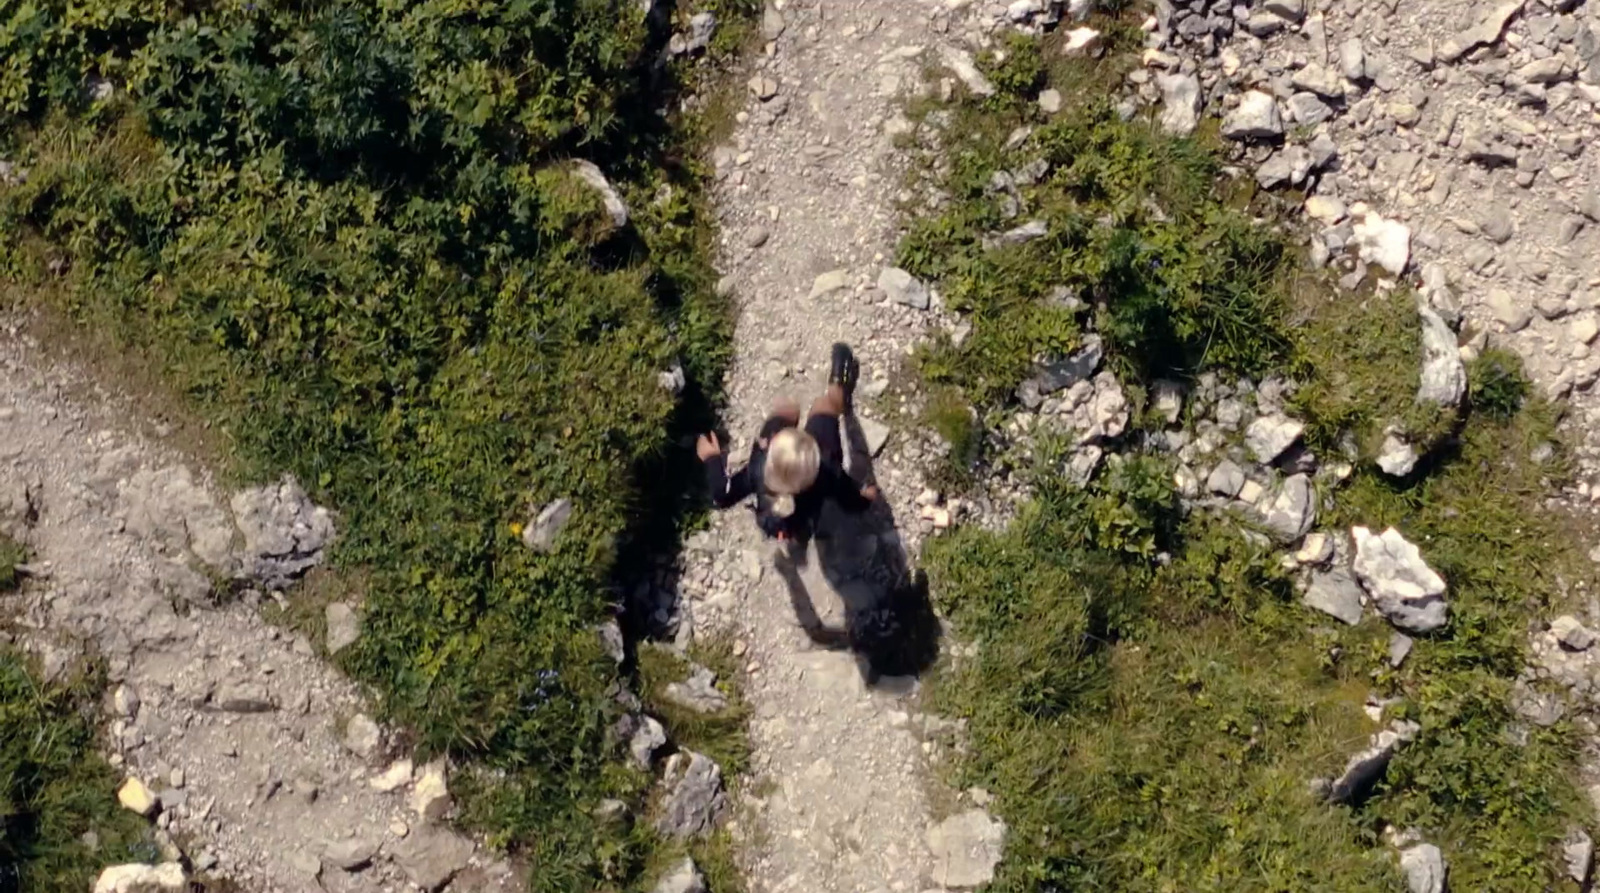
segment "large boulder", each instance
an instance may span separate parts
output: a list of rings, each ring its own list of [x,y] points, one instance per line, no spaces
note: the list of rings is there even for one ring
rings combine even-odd
[[[1353,570],[1380,612],[1398,628],[1410,633],[1428,633],[1443,627],[1448,619],[1445,581],[1422,560],[1418,549],[1392,527],[1379,536],[1366,527],[1356,526],[1351,531],[1356,551]]]
[[[243,549],[239,555],[242,573],[268,587],[282,588],[322,561],[325,548],[333,541],[335,530],[332,515],[325,509],[314,505],[294,477],[285,477],[280,483],[241,491],[232,497],[231,504],[236,524],[243,536]]]

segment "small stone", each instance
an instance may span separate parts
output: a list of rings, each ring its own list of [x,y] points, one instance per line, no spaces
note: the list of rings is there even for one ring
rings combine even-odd
[[[1246,434],[1246,444],[1257,461],[1263,464],[1270,464],[1291,447],[1302,435],[1305,429],[1304,424],[1281,414],[1261,416],[1248,427]]]
[[[1063,98],[1060,92],[1052,88],[1041,91],[1038,100],[1039,107],[1045,114],[1057,114],[1063,106]]]
[[[1503,244],[1509,241],[1517,231],[1509,210],[1505,205],[1498,203],[1492,203],[1486,209],[1479,221],[1480,231],[1492,241],[1498,244]]]
[[[380,792],[387,793],[392,792],[404,786],[410,782],[414,773],[414,765],[411,759],[403,758],[391,764],[384,772],[369,779],[369,785],[374,789]]]
[[[746,246],[751,249],[757,249],[765,245],[770,237],[770,232],[766,227],[760,226],[755,226],[746,232],[745,242]]]
[[[1405,478],[1414,471],[1421,458],[1415,447],[1405,440],[1397,432],[1391,431],[1386,434],[1375,463],[1385,474],[1397,478]]]
[[[878,286],[893,302],[919,310],[928,310],[931,304],[929,293],[925,285],[902,269],[889,267],[882,270],[878,280]]]
[[[709,757],[690,751],[682,751],[669,757],[663,771],[662,786],[666,792],[655,826],[657,831],[666,836],[678,839],[706,836],[713,831],[728,804],[720,766]]]
[[[1563,857],[1567,872],[1567,876],[1580,885],[1587,885],[1590,881],[1594,865],[1594,844],[1590,836],[1584,829],[1575,827],[1570,829],[1563,842]]]
[[[217,709],[232,713],[261,713],[274,711],[276,704],[264,685],[251,682],[225,684],[212,699],[212,703]]]
[[[1243,97],[1239,105],[1224,118],[1221,132],[1224,137],[1236,140],[1255,140],[1272,139],[1284,135],[1284,125],[1274,97],[1270,94],[1260,91],[1248,91]]]
[[[1350,573],[1341,567],[1325,573],[1314,573],[1302,600],[1307,606],[1323,612],[1353,626],[1361,621],[1363,614],[1362,589]]]
[[[382,841],[356,837],[338,841],[328,845],[323,852],[322,859],[323,863],[346,872],[356,872],[369,865],[377,855]]]
[[[1441,852],[1437,846],[1425,843],[1409,847],[1401,852],[1400,861],[1401,870],[1406,879],[1409,893],[1444,893],[1446,886],[1446,868]]]
[[[113,694],[113,706],[116,713],[123,717],[131,719],[135,717],[140,706],[140,700],[136,690],[131,686],[125,683],[118,685]]]
[[[776,80],[764,74],[757,74],[748,81],[747,86],[749,93],[756,98],[764,102],[773,99],[779,91],[779,86]]]
[[[685,857],[669,871],[661,877],[652,889],[652,893],[706,893],[707,889],[704,877],[690,857]]]
[[[1167,133],[1178,136],[1187,136],[1193,133],[1198,125],[1202,96],[1200,82],[1194,75],[1176,74],[1158,74],[1155,79],[1163,97],[1163,109],[1160,120],[1161,127]]]
[[[1517,300],[1506,289],[1490,289],[1487,300],[1488,307],[1498,321],[1510,332],[1518,332],[1527,327],[1532,319],[1532,310]]]
[[[1401,275],[1409,263],[1411,234],[1410,228],[1398,221],[1386,219],[1375,213],[1369,212],[1352,228],[1362,260],[1379,265],[1393,275]]]
[[[994,95],[996,91],[994,86],[978,69],[970,53],[955,47],[946,45],[940,48],[940,58],[944,65],[951,70],[968,90],[976,96],[987,97]]]
[[[1351,81],[1361,81],[1370,77],[1364,48],[1360,39],[1353,37],[1343,42],[1340,46],[1339,51],[1340,71],[1345,78]]]
[[[1258,503],[1265,493],[1265,489],[1259,482],[1247,479],[1240,488],[1237,498],[1242,502],[1252,505]]]
[[[414,812],[425,821],[436,823],[442,821],[452,807],[453,803],[447,787],[446,770],[443,760],[436,760],[424,767],[421,776],[417,779],[411,798],[411,805]]]
[[[141,816],[148,818],[156,812],[159,806],[157,798],[139,778],[130,776],[118,789],[117,798],[120,805]]]
[[[1313,127],[1333,118],[1334,110],[1313,92],[1297,92],[1288,99],[1287,104],[1291,115],[1298,125]]]
[[[467,866],[475,848],[471,842],[445,830],[422,826],[412,830],[402,841],[392,845],[392,856],[410,881],[429,893],[440,890]]]
[[[1398,668],[1402,665],[1414,647],[1414,639],[1399,632],[1393,632],[1390,637],[1388,645],[1388,661],[1391,667]]]
[[[629,219],[629,212],[620,195],[608,180],[598,166],[588,160],[579,160],[574,162],[577,177],[600,194],[602,203],[614,227],[619,229],[625,226]]]
[[[630,737],[629,748],[635,764],[646,771],[654,766],[655,753],[667,744],[666,732],[659,722],[652,717],[644,716],[639,718],[637,726]]]
[[[1095,56],[1104,48],[1101,32],[1095,29],[1087,27],[1080,27],[1066,32],[1061,51],[1063,56]]]
[[[325,610],[326,628],[326,648],[330,654],[336,654],[356,642],[360,633],[360,619],[351,605],[340,602],[334,602],[327,605]]]
[[[522,542],[529,548],[541,553],[548,553],[553,551],[557,537],[569,521],[574,509],[573,503],[569,499],[560,498],[544,506],[526,526],[522,534]]]
[[[787,24],[781,11],[768,5],[764,10],[761,22],[762,37],[769,42],[778,40],[784,32]]]
[[[1347,208],[1344,202],[1332,197],[1314,195],[1307,199],[1305,204],[1306,214],[1316,220],[1330,226],[1340,223],[1347,217]]]
[[[1593,315],[1581,315],[1573,319],[1569,326],[1569,330],[1573,338],[1581,344],[1591,344],[1600,333],[1600,324]]]
[[[812,300],[849,287],[849,274],[847,269],[836,269],[819,275],[815,278],[809,296]]]
[[[1308,534],[1294,556],[1297,562],[1303,565],[1321,565],[1326,563],[1334,557],[1334,544],[1332,538],[1325,533],[1318,532]]]
[[[1587,629],[1576,617],[1569,615],[1562,615],[1551,623],[1551,631],[1564,650],[1575,652],[1587,651],[1594,643],[1595,639],[1594,633]]]
[[[344,744],[349,750],[363,760],[372,758],[379,751],[382,737],[380,727],[366,714],[357,713],[349,719],[345,729]]]

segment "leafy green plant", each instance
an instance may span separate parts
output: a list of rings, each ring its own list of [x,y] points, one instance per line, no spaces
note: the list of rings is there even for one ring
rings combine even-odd
[[[1527,399],[1530,388],[1521,366],[1520,358],[1503,349],[1492,348],[1482,352],[1468,367],[1470,393],[1474,410],[1497,420],[1505,420],[1514,417]]]

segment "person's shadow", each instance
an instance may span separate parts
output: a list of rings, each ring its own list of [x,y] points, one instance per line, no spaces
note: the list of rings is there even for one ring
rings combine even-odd
[[[780,551],[774,563],[786,585],[798,620],[814,645],[832,650],[852,651],[868,687],[886,686],[924,673],[937,660],[942,629],[930,603],[926,575],[912,569],[896,526],[892,508],[881,496],[868,511],[852,515],[829,501],[821,513],[810,549],[798,547]],[[840,423],[847,454],[847,469],[858,484],[873,482],[871,457],[859,424],[853,416],[845,416]],[[841,621],[831,626],[821,618],[801,573],[806,566],[808,552],[812,552],[825,581],[841,601]]]

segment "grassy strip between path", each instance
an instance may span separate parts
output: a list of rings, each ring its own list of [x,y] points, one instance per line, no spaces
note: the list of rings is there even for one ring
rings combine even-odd
[[[1171,457],[1157,453],[1111,460],[1087,489],[1077,489],[1041,461],[1034,499],[1004,533],[964,529],[931,542],[926,555],[937,598],[978,655],[947,666],[930,690],[935,708],[968,719],[973,751],[955,770],[957,784],[989,788],[1012,831],[993,891],[1403,891],[1383,827],[1416,828],[1445,851],[1453,889],[1518,893],[1568,888],[1559,844],[1570,825],[1589,823],[1591,808],[1574,787],[1575,734],[1566,722],[1535,729],[1515,720],[1507,696],[1525,661],[1530,624],[1593,573],[1562,518],[1541,504],[1565,473],[1554,407],[1530,398],[1514,358],[1492,350],[1472,364],[1473,407],[1452,447],[1417,481],[1397,485],[1370,464],[1375,426],[1411,411],[1420,347],[1410,293],[1338,295],[1301,266],[1286,236],[1254,220],[1222,176],[1211,136],[1174,141],[1140,118],[1125,122],[1093,99],[1119,78],[1133,39],[1115,23],[1106,30],[1120,43],[1104,61],[1062,60],[1020,41],[994,72],[1003,95],[917,109],[923,120],[944,120],[948,167],[929,173],[953,199],[937,216],[913,222],[900,262],[942,286],[945,297],[973,323],[970,339],[928,344],[915,361],[939,422],[972,405],[987,424],[1001,424],[1035,354],[1071,350],[1081,339],[1079,315],[1047,297],[1056,285],[1082,296],[1136,405],[1157,375],[1189,380],[1205,371],[1257,376],[1281,369],[1304,383],[1290,410],[1312,424],[1307,438],[1321,452],[1352,435],[1365,458],[1319,520],[1321,529],[1398,525],[1449,582],[1452,618],[1397,670],[1387,664],[1388,623],[1375,616],[1349,628],[1301,605],[1276,551],[1254,546],[1225,515],[1179,511]],[[1355,807],[1326,805],[1307,789],[1310,778],[1337,774],[1377,727],[1360,709],[1368,693],[1398,699],[1387,711],[1421,723],[1420,738],[1401,752],[1372,796]],[[1019,170],[1042,155],[1051,167],[1037,185],[1020,187],[1023,214],[1007,221],[988,185],[995,170]],[[1050,235],[1022,246],[985,250],[980,234],[1045,219]],[[960,429],[959,474],[982,474],[988,457],[982,427]],[[1047,120],[1030,99],[1046,84],[1059,88],[1070,108]],[[1037,128],[1022,148],[1007,151],[1003,142],[1021,124]]]
[[[527,859],[533,890],[642,889],[659,842],[643,826],[609,824],[592,813],[606,796],[638,803],[649,779],[620,765],[609,737],[616,673],[591,632],[639,555],[670,544],[691,502],[692,457],[675,442],[704,423],[728,355],[732,315],[713,289],[710,224],[691,147],[701,122],[657,113],[677,101],[676,68],[663,80],[653,64],[666,32],[649,28],[636,0],[370,2],[169,4],[137,0],[0,4],[0,155],[16,164],[0,194],[0,275],[19,285],[12,299],[43,302],[144,357],[201,414],[246,479],[292,472],[342,517],[337,562],[364,598],[364,635],[340,663],[379,692],[384,715],[415,730],[421,749],[484,766],[498,782],[464,799],[464,817]],[[577,510],[551,555],[525,549],[510,529],[535,507],[564,496]],[[710,54],[726,59],[746,35],[755,0],[707,0],[722,23]],[[620,229],[572,167],[574,157],[596,162],[625,199],[631,220]],[[680,398],[657,380],[680,361],[689,385]]]
[[[43,684],[23,656],[9,647],[0,648],[0,891],[63,893],[89,890],[101,865],[156,858],[145,821],[120,807],[113,796],[120,775],[95,752],[98,679],[87,674],[66,685]]]

